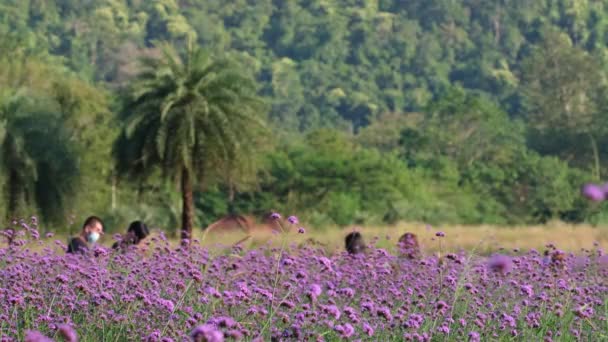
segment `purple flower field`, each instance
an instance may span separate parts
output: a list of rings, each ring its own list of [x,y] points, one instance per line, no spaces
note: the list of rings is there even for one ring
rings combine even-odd
[[[549,341],[608,341],[608,256],[597,247],[574,254],[563,253],[548,245],[549,254],[534,251],[503,253],[484,258],[467,252],[409,260],[370,245],[365,254],[349,255],[341,251],[330,255],[312,246],[296,247],[306,238],[301,234],[283,234],[285,248],[210,250],[198,247],[195,240],[189,249],[175,250],[163,236],[148,239],[148,254],[133,250],[123,253],[98,247],[85,256],[57,254],[52,237],[40,237],[34,223],[23,223],[12,232],[5,230],[0,252],[0,334],[2,341],[121,341],[132,340],[155,341],[383,341],[394,340],[417,341],[471,341],[494,340]],[[437,234],[440,239],[450,239],[449,232]]]

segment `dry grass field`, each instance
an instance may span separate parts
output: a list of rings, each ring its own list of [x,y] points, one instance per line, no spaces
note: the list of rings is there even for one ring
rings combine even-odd
[[[295,244],[313,243],[331,253],[343,250],[345,235],[354,230],[361,232],[367,244],[372,243],[394,254],[398,238],[405,232],[414,232],[417,236],[423,252],[429,254],[439,252],[455,252],[461,250],[473,251],[477,254],[490,254],[504,249],[509,250],[517,248],[523,251],[531,249],[544,250],[546,244],[552,243],[562,250],[575,253],[584,248],[588,249],[593,248],[595,242],[604,249],[608,249],[608,226],[572,225],[559,222],[552,222],[546,225],[506,227],[502,226],[480,225],[475,226],[453,225],[430,227],[424,224],[406,222],[388,226],[351,227],[344,229],[333,227],[325,227],[321,229],[307,228],[305,234],[300,234],[294,229],[285,235],[273,233],[267,230],[254,230],[249,233],[242,231],[213,231],[206,233],[197,228],[195,238],[201,245],[213,248],[230,247],[238,243],[246,249],[258,247],[267,244],[279,246],[285,237],[288,245]],[[49,243],[56,240],[67,242],[67,235],[56,235],[44,243],[28,248],[41,249],[46,246],[59,249],[56,245]],[[110,246],[114,241],[109,234],[102,238],[100,243],[105,246]],[[445,232],[445,237],[439,239],[434,236],[437,231]],[[176,246],[180,243],[177,238],[170,238],[171,243]],[[151,237],[157,236],[161,231],[155,230]]]
[[[596,242],[603,248],[608,247],[608,227],[594,227],[590,225],[572,225],[559,222],[552,222],[546,225],[509,227],[485,225],[474,226],[452,225],[433,227],[417,223],[402,223],[390,226],[383,226],[353,227],[345,229],[330,227],[323,229],[309,229],[303,235],[293,231],[288,233],[287,242],[299,244],[303,243],[310,239],[316,242],[330,253],[337,250],[342,250],[344,245],[344,236],[354,230],[360,231],[367,243],[375,241],[375,245],[393,252],[399,236],[406,232],[412,232],[416,234],[424,252],[431,253],[441,250],[445,252],[452,252],[460,250],[474,250],[478,253],[485,254],[497,251],[501,248],[508,249],[518,248],[522,251],[532,249],[543,250],[547,243],[552,243],[562,250],[573,252],[579,251],[583,248],[592,248]],[[205,246],[230,246],[240,241],[244,248],[253,248],[267,243],[278,244],[282,241],[281,236],[265,231],[253,231],[248,239],[241,241],[249,236],[244,232],[232,232],[228,233],[216,232],[196,234],[196,238]],[[445,237],[441,239],[441,247],[439,240],[434,236],[437,231],[445,232]]]

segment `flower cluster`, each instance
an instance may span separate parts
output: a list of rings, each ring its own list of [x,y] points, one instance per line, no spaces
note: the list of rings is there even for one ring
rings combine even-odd
[[[256,341],[281,340],[316,341],[345,339],[373,341],[396,340],[414,341],[449,340],[467,341],[520,339],[525,340],[593,340],[605,332],[608,288],[608,258],[599,247],[577,255],[566,253],[559,260],[549,258],[534,250],[486,257],[460,253],[450,254],[441,263],[437,255],[410,259],[370,247],[365,254],[353,255],[340,251],[329,254],[315,246],[290,246],[277,255],[276,248],[265,247],[249,250],[233,249],[225,253],[194,246],[187,250],[172,247],[164,238],[150,237],[147,256],[136,251],[95,253],[88,255],[66,255],[38,234],[34,225],[14,226],[10,234],[11,243],[0,246],[0,340],[7,341],[142,340],[147,341]],[[32,252],[31,244],[40,244],[45,250]],[[288,219],[290,224],[298,225],[296,217]]]

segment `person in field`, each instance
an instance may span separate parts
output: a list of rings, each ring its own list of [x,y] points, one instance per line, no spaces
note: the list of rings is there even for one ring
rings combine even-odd
[[[566,269],[566,254],[562,251],[555,249],[551,251],[546,249],[544,252],[543,264],[546,266],[550,266],[557,270],[559,269],[564,270]]]
[[[104,226],[103,222],[99,217],[95,216],[89,216],[85,221],[82,228],[80,235],[74,237],[70,240],[68,244],[67,253],[71,254],[80,253],[85,253],[91,246],[97,242],[104,232]]]
[[[365,251],[365,245],[362,236],[359,232],[350,232],[345,238],[345,247],[348,253],[351,254],[356,254],[361,253]]]
[[[417,259],[420,255],[420,248],[418,243],[416,234],[407,232],[401,236],[398,241],[398,245],[399,249],[401,255],[409,259]]]
[[[147,237],[150,233],[148,227],[141,221],[133,221],[129,226],[127,232],[123,237],[121,241],[115,242],[112,247],[114,249],[125,249],[131,246],[136,246]]]

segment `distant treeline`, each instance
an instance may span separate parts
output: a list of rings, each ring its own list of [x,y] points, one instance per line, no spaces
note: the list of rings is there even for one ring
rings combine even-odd
[[[201,47],[211,61],[231,60],[231,71],[253,81],[253,90],[262,105],[256,108],[266,130],[243,144],[229,138],[240,129],[238,123],[212,139],[223,153],[201,152],[181,161],[198,165],[192,181],[195,226],[204,226],[228,213],[294,212],[311,225],[367,224],[405,220],[458,223],[536,223],[554,219],[595,222],[607,219],[605,204],[590,205],[578,194],[584,181],[601,181],[608,168],[608,95],[606,77],[608,62],[608,1],[524,0],[478,1],[411,0],[337,1],[153,0],[48,1],[26,0],[0,2],[0,132],[2,195],[0,207],[5,218],[40,213],[43,222],[57,230],[66,229],[73,218],[95,214],[106,218],[108,226],[123,230],[125,224],[138,217],[154,226],[173,228],[182,225],[183,170],[167,167],[168,158],[152,158],[135,177],[124,177],[116,150],[128,129],[125,117],[139,108],[132,101],[142,84],[141,60],[167,60],[159,42],[168,42],[186,65],[192,46]],[[185,128],[169,125],[158,132],[169,132],[158,152],[171,154]],[[254,148],[246,153],[230,153],[229,144]],[[159,111],[169,96],[146,102]],[[177,73],[165,85],[176,85]],[[194,127],[210,127],[210,121]]]

